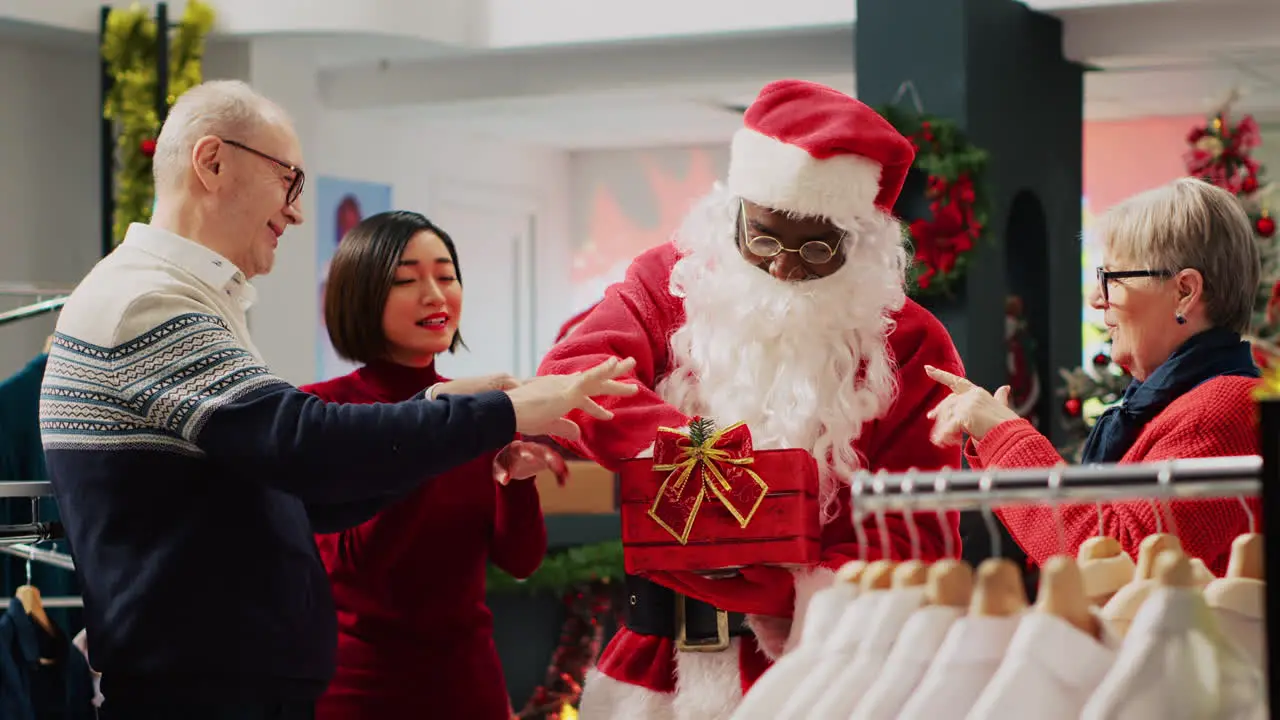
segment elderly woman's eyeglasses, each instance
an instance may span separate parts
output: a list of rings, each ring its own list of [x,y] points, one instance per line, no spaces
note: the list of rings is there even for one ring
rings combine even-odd
[[[305,182],[305,174],[301,168],[285,162],[265,153],[234,140],[222,139],[226,144],[243,150],[267,160],[291,172],[292,176],[286,194],[286,204],[293,205],[301,195]]]
[[[1122,279],[1156,277],[1167,278],[1175,274],[1166,270],[1136,270],[1108,271],[1101,267],[1096,267],[1097,281],[1104,303],[1109,303],[1109,289],[1110,281]]]
[[[810,264],[820,265],[831,261],[836,252],[832,245],[823,241],[813,240],[806,242],[798,249],[786,248],[778,239],[768,236],[761,236],[751,237],[749,233],[749,225],[745,211],[745,204],[740,200],[740,218],[741,234],[744,239],[746,247],[753,255],[763,258],[772,258],[783,252],[798,253],[802,260]]]

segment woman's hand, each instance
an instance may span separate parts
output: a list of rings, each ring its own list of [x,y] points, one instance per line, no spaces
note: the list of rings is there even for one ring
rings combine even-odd
[[[518,387],[522,382],[507,374],[496,374],[484,376],[452,380],[436,384],[429,390],[428,399],[434,399],[442,394],[469,395],[498,390],[503,391]]]
[[[936,422],[930,440],[940,447],[961,444],[962,434],[966,432],[978,442],[992,429],[1003,422],[1020,417],[1008,406],[1010,387],[1006,385],[998,389],[994,396],[966,379],[945,371],[926,365],[925,369],[930,378],[949,388],[953,393],[942,400],[926,416]]]
[[[554,450],[543,444],[525,441],[513,441],[501,450],[494,459],[493,466],[494,479],[501,485],[507,485],[511,479],[523,480],[531,478],[544,470],[550,470],[555,473],[559,485],[564,485],[568,475],[567,465],[562,457]]]

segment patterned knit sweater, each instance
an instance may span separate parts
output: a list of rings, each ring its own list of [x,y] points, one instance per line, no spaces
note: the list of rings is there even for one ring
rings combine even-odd
[[[226,259],[191,241],[148,226],[133,225],[122,245],[93,269],[73,293],[60,317],[41,392],[41,429],[49,470],[82,585],[92,666],[103,673],[102,693],[110,701],[251,702],[309,701],[319,696],[333,674],[336,630],[333,598],[311,534],[352,527],[434,475],[506,444],[515,433],[514,410],[504,392],[376,405],[329,404],[271,375],[248,337],[245,311],[254,297],[242,274]]]
[[[1074,554],[1084,540],[1100,533],[1115,537],[1135,559],[1140,542],[1147,536],[1160,530],[1177,534],[1187,554],[1202,559],[1213,573],[1222,576],[1229,560],[1231,544],[1239,534],[1250,532],[1249,515],[1240,499],[1202,499],[1155,503],[1162,510],[1159,521],[1150,501],[1111,502],[1102,504],[1100,529],[1098,505],[1062,504],[1057,510],[1044,506],[1019,506],[996,511],[1016,541],[1036,565],[1061,552]],[[1150,421],[1120,462],[1131,463],[1196,458],[1254,455],[1259,452],[1256,405],[1251,395],[1260,381],[1254,378],[1229,376],[1210,379],[1180,397]],[[1053,445],[1025,420],[1009,420],[991,430],[980,443],[967,445],[967,458],[973,468],[1046,467],[1063,462]],[[1247,498],[1248,505],[1261,533],[1261,507],[1257,498]],[[1066,548],[1060,547],[1059,518],[1065,535]]]

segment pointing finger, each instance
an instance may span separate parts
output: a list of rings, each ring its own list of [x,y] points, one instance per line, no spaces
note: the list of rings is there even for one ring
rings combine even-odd
[[[972,383],[966,379],[932,366],[926,365],[925,370],[929,377],[951,389],[953,392],[962,393],[974,387]]]

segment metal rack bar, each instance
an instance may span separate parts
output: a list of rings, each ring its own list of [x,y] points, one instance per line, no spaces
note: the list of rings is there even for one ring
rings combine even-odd
[[[55,522],[34,522],[32,523],[0,525],[0,550],[8,546],[40,542],[64,538],[64,533],[61,523]]]
[[[41,600],[41,605],[46,608],[52,609],[59,608],[83,608],[83,601],[82,597],[76,596],[43,596]],[[0,607],[7,607],[12,598],[5,597],[0,599]]]
[[[872,511],[899,509],[978,509],[994,505],[1057,502],[1093,502],[1150,498],[1176,499],[1257,495],[1261,488],[1262,459],[1258,456],[1180,460],[1154,464],[1110,464],[952,472],[946,470],[897,473],[857,473],[852,481],[852,492],[859,510]]]
[[[58,310],[64,306],[68,298],[60,297],[28,305],[9,311],[0,313],[0,325],[41,315]]]
[[[60,568],[69,571],[75,571],[74,561],[71,556],[60,552],[38,548],[26,543],[13,544],[15,545],[0,544],[0,553],[16,556],[25,560],[38,562]]]
[[[11,498],[22,497],[29,498],[50,497],[54,495],[51,483],[47,481],[0,481],[0,498]]]

